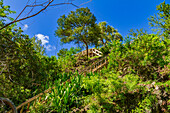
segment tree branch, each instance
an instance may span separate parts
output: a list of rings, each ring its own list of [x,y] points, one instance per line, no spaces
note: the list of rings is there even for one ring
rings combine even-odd
[[[92,1],[93,0],[90,0],[86,2],[79,5],[79,7]]]
[[[7,24],[1,28],[0,29],[1,30],[14,23],[17,22],[27,19],[33,17],[37,15],[46,9],[54,0],[51,0],[45,7],[36,13],[30,16],[16,20],[13,21]],[[22,12],[23,12],[27,6],[21,11]],[[22,13],[18,14],[21,15],[21,14]],[[18,15],[18,17],[19,17],[19,16]]]
[[[71,2],[63,3],[53,4],[51,5],[51,3],[55,0],[49,0],[45,2],[38,4],[36,4],[36,2],[36,0],[35,1],[33,4],[34,4],[36,5],[26,5],[24,8],[16,18],[15,20],[11,22],[0,28],[0,30],[1,30],[16,22],[18,22],[29,18],[33,17],[37,15],[46,9],[48,8],[46,7],[59,5],[70,4],[78,8],[83,5],[88,3],[92,1],[93,0],[89,0],[88,2],[83,3],[78,6],[74,4]],[[39,11],[37,13],[33,14],[30,16],[25,17],[20,19],[18,19],[26,9],[28,7],[37,7],[38,6],[42,6],[45,8],[43,8]],[[27,12],[27,15],[31,13],[33,10],[32,8],[31,10],[28,14]],[[28,0],[27,4],[28,4],[30,0]],[[43,5],[48,4],[45,6]]]

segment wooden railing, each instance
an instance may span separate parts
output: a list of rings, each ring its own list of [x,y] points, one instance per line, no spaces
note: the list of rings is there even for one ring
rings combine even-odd
[[[93,63],[89,66],[84,69],[81,73],[82,74],[83,73],[87,73],[92,72],[93,73],[97,71],[102,68],[108,64],[108,62],[107,57],[109,56],[106,56],[102,58]]]
[[[98,51],[100,50],[94,49],[93,48],[93,53],[99,56],[102,56],[102,52]]]
[[[41,93],[29,99],[25,102],[16,107],[17,111],[21,110],[20,111],[20,113],[23,113],[24,107],[27,106],[27,108],[26,112],[30,111],[29,110],[29,109],[31,102],[35,102],[33,104],[34,107],[36,103],[37,98],[39,103],[40,102],[43,95],[47,93],[51,92],[51,88],[50,88]],[[13,112],[11,111],[7,112],[9,113]],[[44,101],[47,102],[47,100]],[[54,87],[53,86],[53,88],[54,88]]]
[[[102,56],[102,52],[101,52],[98,50],[94,48],[90,49],[88,49],[89,58],[90,57],[92,57],[97,55],[98,56]],[[80,55],[81,56],[82,55],[86,55],[87,53],[87,51],[85,50],[77,54],[74,55],[76,56]]]
[[[27,106],[25,113],[26,112],[30,111],[29,110],[30,105],[32,102],[34,107],[36,104],[37,98],[38,100],[38,102],[45,102],[46,103],[48,98],[44,99],[46,100],[41,101],[42,96],[48,93],[51,93],[52,89],[51,91],[51,88],[48,89],[41,93],[29,99],[25,102],[16,107],[17,111],[19,111],[19,113],[23,113],[24,107]],[[66,82],[70,82],[70,79],[73,79],[71,78],[62,83],[65,85]],[[7,112],[9,113],[13,112],[11,111]],[[53,90],[55,87],[52,87]],[[74,75],[73,77],[75,77]]]
[[[24,107],[27,106],[26,111],[27,113],[29,110],[30,105],[32,102],[34,107],[38,98],[38,102],[42,102],[41,101],[42,96],[46,94],[46,93],[50,93],[52,91],[50,87],[49,89],[48,89],[41,93],[29,99],[25,102],[16,107],[17,111],[21,110],[20,111],[20,113],[23,113]],[[85,74],[90,72],[94,72],[93,73],[99,70],[108,64],[107,57],[108,56],[106,56],[102,58],[93,63],[89,66],[87,67],[78,74],[83,74],[83,73]],[[43,101],[43,102],[47,102],[47,99]],[[66,81],[70,82],[70,80],[71,78]],[[66,82],[65,80],[64,85]],[[54,88],[53,86],[52,88]],[[10,110],[9,112],[11,112]]]

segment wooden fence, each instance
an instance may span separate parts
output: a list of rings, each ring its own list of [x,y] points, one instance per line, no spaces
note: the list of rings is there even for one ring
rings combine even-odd
[[[89,57],[100,56],[102,56],[102,52],[101,52],[98,50],[94,48],[90,49],[88,49],[88,52]],[[78,55],[82,56],[85,56],[87,53],[87,51],[85,50],[81,52],[80,51],[77,55],[76,53],[75,56],[80,56]]]

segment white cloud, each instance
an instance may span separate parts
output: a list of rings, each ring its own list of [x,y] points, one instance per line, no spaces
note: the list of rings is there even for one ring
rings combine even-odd
[[[56,47],[55,46],[51,46],[50,44],[43,46],[45,47],[47,51],[51,51],[56,49]]]
[[[37,40],[41,40],[42,44],[46,49],[47,51],[51,51],[56,49],[56,47],[49,44],[48,45],[49,41],[49,36],[46,36],[42,34],[36,34],[38,35],[34,35],[39,39]]]
[[[49,45],[45,46],[45,47],[47,51],[51,51],[52,50],[52,46],[50,45]]]
[[[41,34],[36,34],[38,35],[34,35],[39,39],[37,40],[41,40],[43,46],[44,45],[46,44],[49,43],[49,36],[45,36]]]
[[[23,30],[27,30],[28,29],[28,25],[26,24],[25,23]]]

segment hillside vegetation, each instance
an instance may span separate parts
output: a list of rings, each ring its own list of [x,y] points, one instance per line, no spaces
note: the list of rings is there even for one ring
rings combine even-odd
[[[90,26],[85,26],[86,29],[74,28],[74,30],[67,25],[57,29],[56,34],[61,36],[60,38],[66,42],[74,40],[81,37],[82,32],[86,33],[91,29],[93,32],[88,33],[85,36],[93,37],[94,30],[98,30],[100,39],[96,42],[88,42],[89,44],[85,44],[86,49],[92,43],[103,53],[102,57],[107,56],[108,64],[99,71],[94,73],[81,74],[76,70],[78,66],[86,67],[92,64],[92,62],[97,61],[98,57],[89,58],[83,57],[82,58],[85,64],[77,63],[81,59],[73,54],[80,52],[80,48],[62,49],[58,54],[58,58],[55,56],[49,57],[45,54],[45,50],[42,45],[41,42],[34,37],[30,38],[28,35],[24,34],[22,30],[13,24],[4,29],[0,30],[0,97],[6,97],[13,101],[16,106],[20,105],[28,99],[40,93],[49,88],[52,88],[51,92],[45,94],[41,97],[42,102],[37,101],[30,104],[29,111],[32,113],[44,113],[51,112],[55,113],[72,112],[82,112],[95,113],[99,112],[114,113],[118,112],[119,113],[166,113],[170,112],[170,5],[164,2],[157,6],[158,14],[155,16],[151,16],[149,20],[152,28],[158,31],[151,34],[148,33],[143,30],[131,30],[128,36],[123,38],[116,30],[105,22],[101,23],[97,25],[94,20]],[[3,6],[3,1],[1,0],[0,3],[0,27],[4,26],[7,20],[12,18],[8,15],[14,12],[9,9],[9,6]],[[71,17],[67,18],[63,15],[57,23],[68,22]],[[88,10],[87,8],[77,10],[79,13]],[[95,20],[94,15],[88,14],[94,18],[90,19]],[[71,12],[72,16],[75,15],[76,12]],[[100,42],[107,39],[106,43]],[[64,27],[66,27],[69,31],[65,31]],[[69,33],[73,30],[75,34]],[[82,20],[80,14],[80,19],[75,22]],[[95,28],[90,28],[94,24]],[[67,36],[63,35],[68,32]],[[25,106],[24,110],[28,109]],[[67,41],[66,37],[69,38]]]

